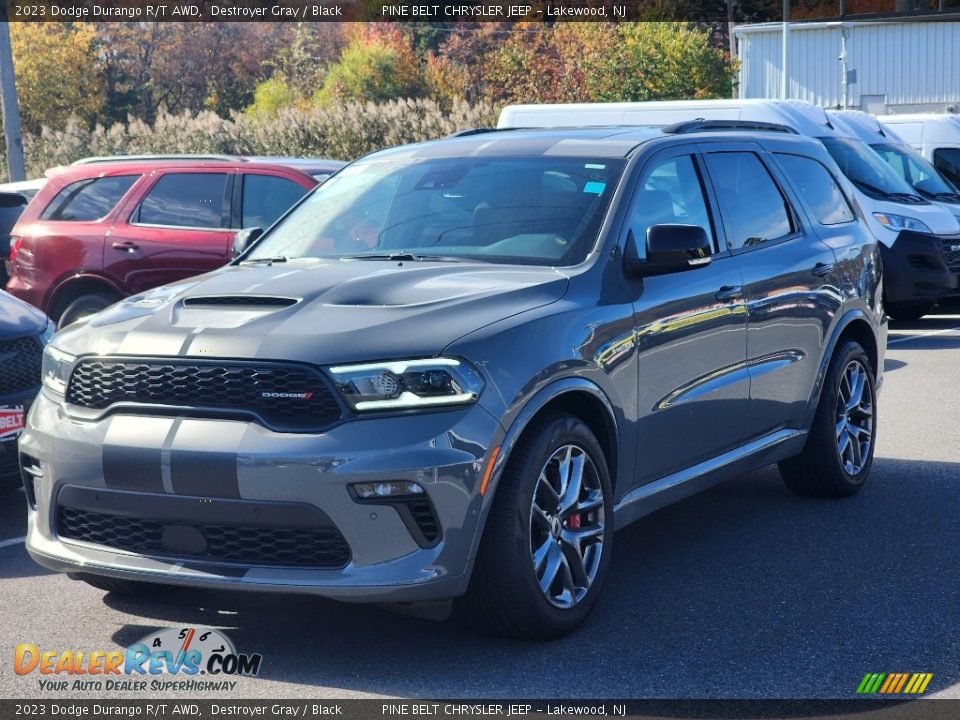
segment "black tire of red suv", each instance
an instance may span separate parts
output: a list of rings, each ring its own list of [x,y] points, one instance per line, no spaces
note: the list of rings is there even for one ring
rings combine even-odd
[[[800,454],[779,463],[780,473],[786,485],[798,495],[809,497],[834,498],[852,496],[861,489],[869,474],[872,465],[876,441],[877,398],[874,374],[869,358],[860,344],[853,341],[844,341],[834,352],[823,386],[817,410],[804,447]],[[862,378],[862,390],[851,389],[850,375]],[[860,404],[855,406],[852,396],[858,396]],[[868,440],[865,455],[863,444],[864,439]],[[862,433],[865,429],[869,429],[869,437]],[[852,443],[857,443],[855,456]]]
[[[458,613],[474,628],[490,634],[530,640],[553,640],[573,632],[587,617],[597,602],[610,561],[613,531],[612,486],[603,450],[589,428],[581,420],[566,414],[550,413],[532,422],[512,452],[497,489],[478,554],[467,595],[458,601]],[[548,505],[547,497],[556,500],[543,483],[555,477],[562,488],[563,457],[567,457],[571,479],[579,462],[582,489],[568,510],[561,512],[563,496],[546,512],[540,512],[539,505]],[[566,542],[569,538],[590,536],[590,541],[575,544],[583,549],[577,561],[577,549]],[[554,561],[561,567],[552,585],[548,574]],[[576,576],[581,579],[568,583],[574,590],[567,595],[563,585]],[[542,576],[536,557],[544,558]],[[548,550],[538,556],[533,548]]]
[[[932,311],[936,303],[932,302],[899,302],[886,304],[886,313],[893,319],[899,321],[912,321],[920,319]]]
[[[106,293],[95,293],[81,296],[70,303],[63,311],[58,321],[58,327],[63,328],[101,311],[116,302],[116,297]]]

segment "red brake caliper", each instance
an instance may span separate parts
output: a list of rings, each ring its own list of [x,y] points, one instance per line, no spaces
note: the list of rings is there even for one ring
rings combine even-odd
[[[573,529],[579,529],[581,526],[581,518],[580,514],[574,514],[568,518],[567,523],[568,528]]]

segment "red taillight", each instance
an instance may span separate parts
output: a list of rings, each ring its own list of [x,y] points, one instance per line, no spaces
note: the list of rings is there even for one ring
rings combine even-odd
[[[9,257],[10,262],[14,261],[16,255],[20,249],[23,243],[23,238],[17,237],[11,237],[11,241]]]

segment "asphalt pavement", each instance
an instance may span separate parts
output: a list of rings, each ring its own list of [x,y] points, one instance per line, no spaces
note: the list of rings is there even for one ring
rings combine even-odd
[[[456,625],[403,616],[377,607],[349,605],[301,597],[211,594],[166,589],[145,600],[108,594],[34,565],[22,547],[25,519],[22,491],[3,492],[0,504],[0,697],[189,697],[191,693],[42,692],[36,673],[21,677],[12,672],[14,646],[30,642],[43,649],[110,650],[126,646],[159,628],[199,625],[223,628],[240,652],[263,654],[260,676],[240,679],[235,690],[202,694],[215,699],[384,697],[431,698],[852,698],[865,672],[933,672],[925,697],[960,697],[960,314],[941,314],[916,322],[891,324],[884,386],[880,396],[878,448],[872,476],[861,494],[843,501],[800,500],[784,488],[775,467],[752,473],[655,513],[617,534],[608,584],[592,618],[572,637],[544,645],[480,637]]]

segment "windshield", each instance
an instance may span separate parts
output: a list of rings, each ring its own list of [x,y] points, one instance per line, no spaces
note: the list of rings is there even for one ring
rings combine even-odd
[[[960,197],[957,193],[957,189],[945,180],[932,164],[915,151],[905,146],[889,144],[875,144],[871,146],[890,167],[924,196],[930,199],[952,202],[960,202]]]
[[[900,202],[925,202],[916,193],[914,189],[862,141],[849,138],[823,137],[820,140],[843,172],[862,192],[876,199],[889,199]]]
[[[244,261],[272,259],[403,256],[412,260],[433,258],[478,260],[491,262],[567,266],[582,262],[593,248],[611,196],[625,164],[622,160],[551,157],[383,158],[374,157],[349,166],[320,186],[260,241]]]

